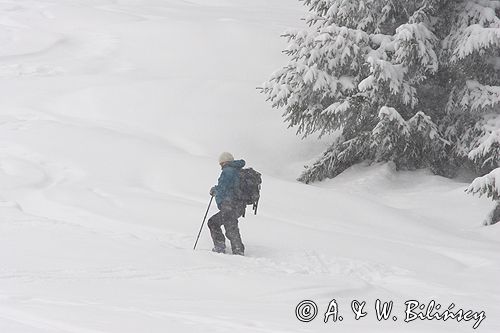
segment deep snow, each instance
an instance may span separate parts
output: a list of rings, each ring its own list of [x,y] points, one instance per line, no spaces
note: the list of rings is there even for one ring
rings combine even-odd
[[[431,175],[425,171],[395,173],[389,165],[357,166],[331,181],[307,186],[294,181],[302,166],[324,149],[313,139],[302,141],[283,125],[279,111],[272,111],[255,88],[286,60],[279,52],[285,46],[279,35],[289,27],[300,27],[304,9],[294,0],[198,0],[194,1],[158,0],[8,0],[0,4],[0,332],[16,333],[67,332],[332,332],[471,332],[473,323],[422,321],[403,323],[403,301],[413,299],[426,303],[433,299],[446,307],[452,302],[461,308],[487,312],[478,332],[500,332],[500,291],[499,226],[480,226],[493,203],[464,194],[468,184]],[[227,149],[263,173],[264,181],[259,215],[242,219],[240,225],[247,250],[247,257],[211,254],[211,240],[205,228],[196,253],[191,250],[209,199],[208,191],[218,177],[217,155]],[[295,317],[295,306],[303,299],[315,300],[321,309],[316,321],[301,324]],[[376,298],[394,301],[399,321],[377,322],[372,309]],[[321,316],[332,297],[338,301],[344,321],[324,324]],[[356,322],[350,311],[350,300],[367,300],[368,317]]]

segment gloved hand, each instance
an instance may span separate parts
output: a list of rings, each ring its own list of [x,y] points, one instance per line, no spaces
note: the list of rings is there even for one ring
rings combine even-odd
[[[211,196],[215,196],[216,194],[216,188],[215,186],[211,188],[209,193]]]

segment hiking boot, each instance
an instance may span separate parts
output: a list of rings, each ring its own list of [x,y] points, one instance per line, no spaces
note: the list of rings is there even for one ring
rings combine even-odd
[[[212,252],[221,253],[225,253],[225,248],[219,247],[214,247],[212,250]]]
[[[239,250],[234,250],[233,253],[233,255],[237,255],[244,256],[244,251],[242,250],[237,249]]]

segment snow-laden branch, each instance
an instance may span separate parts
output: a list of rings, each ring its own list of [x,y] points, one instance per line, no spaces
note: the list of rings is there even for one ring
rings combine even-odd
[[[479,194],[479,196],[485,195],[489,198],[491,198],[494,200],[500,200],[500,168],[496,168],[488,174],[484,176],[476,178],[470,185],[466,190],[467,193],[474,194]]]

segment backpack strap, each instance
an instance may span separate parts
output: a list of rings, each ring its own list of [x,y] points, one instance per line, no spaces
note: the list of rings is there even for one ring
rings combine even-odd
[[[254,212],[254,215],[257,215],[258,205],[260,198],[260,196],[258,200],[257,198],[257,201],[254,203],[252,208]]]

